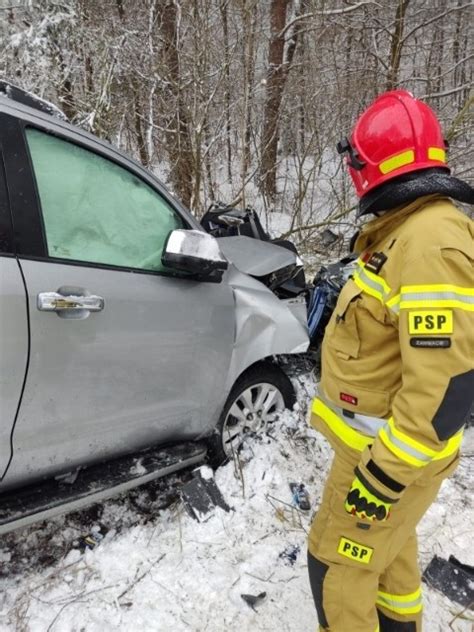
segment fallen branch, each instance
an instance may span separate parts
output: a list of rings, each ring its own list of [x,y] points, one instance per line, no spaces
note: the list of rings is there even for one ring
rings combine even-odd
[[[153,562],[146,571],[145,571],[130,584],[117,598],[117,602],[123,597],[139,583],[143,580],[158,563],[164,558],[166,554],[163,554]]]

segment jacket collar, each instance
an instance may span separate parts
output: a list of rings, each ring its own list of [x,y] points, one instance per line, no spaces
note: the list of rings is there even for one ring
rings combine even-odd
[[[405,222],[407,218],[419,212],[428,205],[441,200],[449,201],[449,198],[439,194],[432,194],[421,197],[410,203],[391,210],[384,213],[380,216],[370,221],[363,226],[354,246],[354,253],[360,253],[370,248],[375,244],[381,241],[396,228]]]

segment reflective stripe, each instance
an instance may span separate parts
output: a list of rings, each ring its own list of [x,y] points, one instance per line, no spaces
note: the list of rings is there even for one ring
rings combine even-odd
[[[393,435],[389,426],[388,425],[379,432],[379,437],[389,450],[402,460],[416,467],[422,467],[428,464],[431,460],[431,458],[411,447]]]
[[[392,299],[388,302],[387,301],[387,306],[394,314],[398,315],[400,310],[400,294]]]
[[[352,428],[326,405],[321,399],[317,397],[313,401],[312,408],[312,412],[320,417],[326,424],[331,431],[344,443],[351,448],[362,452],[365,448],[373,442],[373,437],[367,437]]]
[[[436,147],[429,147],[428,150],[428,158],[431,160],[435,160],[446,163],[446,153],[444,149]]]
[[[450,439],[442,450],[436,451],[424,445],[397,429],[393,418],[390,418],[387,424],[379,433],[380,438],[387,448],[398,457],[413,466],[418,467],[424,467],[434,460],[440,460],[456,453],[459,449],[463,435],[463,429]]]
[[[464,431],[463,427],[459,432],[449,439],[444,449],[436,453],[433,459],[434,461],[443,459],[447,457],[457,453],[459,450],[462,442]]]
[[[474,311],[474,297],[466,295],[462,296],[453,292],[417,292],[401,293],[400,309],[416,307],[459,307],[467,310]]]
[[[401,287],[401,292],[452,292],[461,296],[465,295],[467,296],[474,297],[474,288],[458,286],[449,284],[427,284],[423,285],[409,285]]]
[[[442,450],[436,451],[424,445],[397,429],[393,417],[388,420],[354,413],[354,417],[347,417],[342,409],[318,395],[313,401],[311,410],[323,420],[331,431],[342,441],[351,448],[362,451],[373,442],[374,438],[378,436],[387,448],[401,460],[415,467],[423,467],[434,461],[446,458],[458,452],[463,436],[463,430],[461,430],[449,440]]]
[[[391,292],[390,286],[387,283],[382,277],[370,271],[365,268],[365,263],[359,258],[356,263],[361,269],[369,279],[370,279],[375,283],[381,286],[383,293],[388,294]]]
[[[344,411],[344,409],[333,404],[321,395],[319,397],[327,407],[331,409],[339,418],[343,418],[344,422],[354,429],[371,437],[375,437],[381,429],[386,423],[386,419],[365,415],[358,413],[351,413],[354,415],[349,417]]]
[[[413,150],[408,150],[383,161],[379,164],[379,168],[382,174],[386,174],[391,172],[415,161],[415,155]]]
[[[395,423],[393,417],[389,419],[388,424],[390,436],[407,445],[412,449],[415,454],[417,452],[430,459],[436,455],[436,451],[431,449],[402,432],[396,428]]]
[[[376,604],[384,607],[387,609],[402,615],[415,614],[422,610],[422,600],[421,587],[413,593],[405,595],[399,595],[391,594],[379,591],[377,597]]]
[[[397,313],[401,309],[409,309],[423,307],[429,308],[438,307],[449,307],[458,308],[469,311],[474,311],[474,289],[470,288],[443,284],[434,284],[430,285],[424,285],[402,286],[400,293],[388,301],[387,305],[393,312]]]
[[[384,279],[380,276],[373,273],[365,268],[365,264],[358,258],[357,263],[359,267],[354,274],[353,279],[357,286],[368,294],[376,298],[383,303],[385,299],[391,292],[390,288]]]

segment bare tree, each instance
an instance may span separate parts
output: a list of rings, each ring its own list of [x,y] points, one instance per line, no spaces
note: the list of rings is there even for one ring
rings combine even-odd
[[[285,81],[284,62],[285,37],[283,33],[286,23],[287,10],[291,0],[271,0],[270,11],[271,33],[268,52],[268,60],[266,84],[266,97],[261,145],[261,169],[262,191],[272,202],[276,194],[276,173],[280,106],[282,99]]]
[[[166,86],[170,96],[172,105],[171,116],[166,129],[167,147],[170,160],[171,180],[175,190],[180,196],[185,204],[190,206],[193,192],[193,159],[188,118],[182,90],[179,51],[179,33],[178,20],[179,16],[177,3],[171,0],[164,3],[161,14],[161,30],[163,41],[162,52]]]

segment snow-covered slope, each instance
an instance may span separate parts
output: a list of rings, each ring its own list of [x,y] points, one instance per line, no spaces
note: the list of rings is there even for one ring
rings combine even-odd
[[[270,438],[251,444],[239,468],[230,463],[216,472],[217,483],[234,511],[228,514],[220,510],[200,525],[187,516],[179,502],[159,511],[156,495],[164,486],[156,484],[95,508],[0,538],[0,631],[106,632],[110,631],[169,632],[275,632],[315,632],[316,618],[307,579],[305,542],[311,516],[292,508],[289,481],[304,481],[316,509],[332,453],[325,441],[305,424],[305,410],[313,389],[310,379],[300,380],[299,409],[285,414]],[[474,531],[474,514],[469,503],[472,481],[467,472],[474,452],[474,437],[471,430],[464,448],[466,454],[454,478],[445,482],[439,498],[420,525],[422,566],[435,554],[455,555],[466,563],[474,564],[471,542]],[[425,632],[472,631],[473,616],[437,593],[425,588]],[[75,537],[86,532],[99,521],[111,530],[97,548],[82,555],[70,547]],[[264,593],[266,597],[252,609],[240,595]],[[280,554],[297,546],[300,551],[293,565]]]

